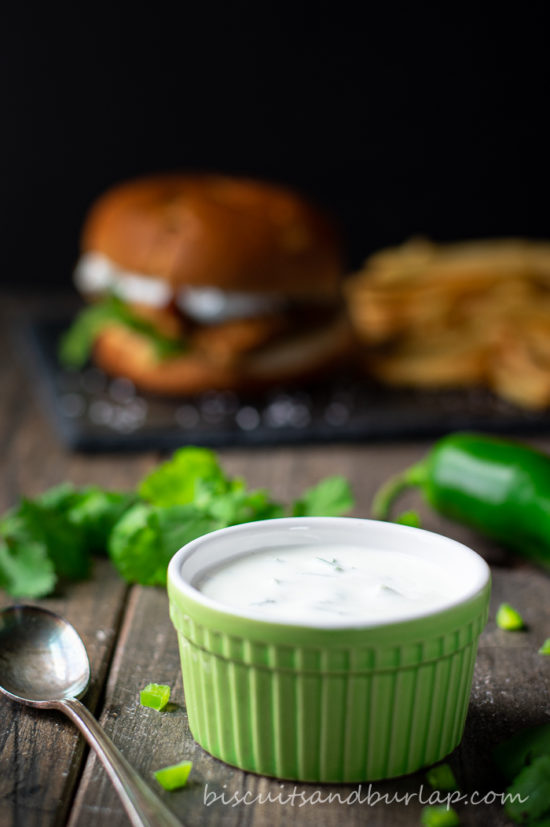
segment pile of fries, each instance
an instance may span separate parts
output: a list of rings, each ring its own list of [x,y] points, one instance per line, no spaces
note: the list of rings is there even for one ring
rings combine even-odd
[[[525,408],[539,409],[550,405],[550,243],[513,239],[479,241],[449,244],[436,244],[424,239],[413,239],[400,247],[384,250],[369,258],[360,272],[351,277],[347,286],[348,307],[357,336],[365,344],[364,363],[369,373],[385,383],[432,388],[485,385],[501,396]]]

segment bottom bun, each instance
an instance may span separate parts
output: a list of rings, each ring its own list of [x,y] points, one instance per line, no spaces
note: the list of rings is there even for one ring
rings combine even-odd
[[[128,378],[140,389],[167,395],[195,394],[210,390],[246,389],[296,381],[318,374],[345,358],[351,352],[352,336],[348,322],[344,317],[338,317],[333,323],[282,339],[260,350],[248,354],[239,361],[228,364],[217,363],[194,351],[158,361],[148,341],[127,327],[115,324],[110,325],[101,332],[94,347],[94,362],[107,373]]]

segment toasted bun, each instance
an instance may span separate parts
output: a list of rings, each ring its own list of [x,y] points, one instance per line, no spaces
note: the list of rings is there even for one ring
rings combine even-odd
[[[82,239],[82,251],[102,253],[122,269],[167,280],[175,287],[182,285],[206,286],[245,291],[267,291],[299,296],[336,294],[343,271],[341,247],[335,228],[326,215],[295,193],[280,186],[252,180],[212,175],[171,174],[140,179],[121,184],[101,196],[91,209],[84,227]]]
[[[238,389],[259,387],[294,381],[315,375],[349,355],[351,340],[349,325],[343,317],[339,317],[332,324],[277,341],[266,347],[248,354],[237,362],[230,364],[207,358],[207,355],[193,350],[187,354],[158,361],[146,340],[128,328],[114,323],[103,329],[95,344],[94,357],[97,364],[108,373],[127,377],[142,389],[168,395],[194,394],[213,389]]]

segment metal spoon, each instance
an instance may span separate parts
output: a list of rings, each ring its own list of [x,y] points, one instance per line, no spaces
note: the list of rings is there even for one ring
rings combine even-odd
[[[33,707],[61,710],[75,723],[98,756],[115,787],[134,827],[181,827],[180,823],[129,764],[86,707],[78,700],[87,690],[90,679],[90,665],[84,644],[73,626],[56,614],[35,606],[22,605],[9,607],[0,611],[0,690],[11,699]]]

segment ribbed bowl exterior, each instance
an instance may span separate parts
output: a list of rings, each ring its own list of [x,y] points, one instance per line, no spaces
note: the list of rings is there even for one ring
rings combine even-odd
[[[318,630],[308,636],[288,632],[287,639],[262,641],[261,624],[251,625],[252,635],[235,634],[235,628],[202,610],[194,618],[193,605],[182,600],[169,585],[172,619],[178,634],[190,731],[201,746],[214,756],[241,769],[285,779],[318,782],[362,782],[407,774],[440,760],[459,744],[465,721],[479,636],[487,620],[489,584],[475,599],[450,611],[390,628],[328,634]]]

